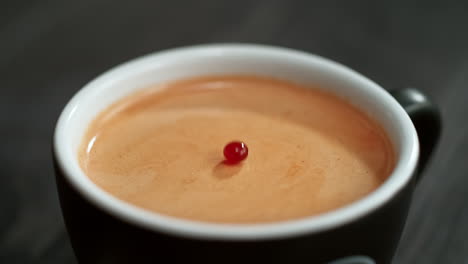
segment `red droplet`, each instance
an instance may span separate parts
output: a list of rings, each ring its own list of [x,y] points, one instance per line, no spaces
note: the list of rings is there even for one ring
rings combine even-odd
[[[228,163],[232,163],[233,164],[238,163],[243,160],[248,156],[248,149],[246,145],[242,142],[238,141],[234,141],[229,143],[224,147],[224,155]]]

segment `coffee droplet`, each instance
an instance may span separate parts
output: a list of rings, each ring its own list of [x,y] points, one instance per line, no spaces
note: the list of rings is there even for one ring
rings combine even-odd
[[[248,155],[248,148],[246,144],[242,142],[238,141],[233,141],[229,143],[224,147],[224,155],[226,159],[226,162],[230,164],[236,164],[244,160]]]

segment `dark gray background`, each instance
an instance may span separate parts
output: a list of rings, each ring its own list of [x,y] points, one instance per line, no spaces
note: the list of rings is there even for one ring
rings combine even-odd
[[[334,59],[357,70],[390,90],[408,86],[415,86],[429,94],[440,107],[445,125],[440,146],[416,191],[406,229],[394,263],[457,264],[468,263],[468,209],[466,205],[468,189],[468,122],[468,1],[385,1],[246,1],[154,1],[94,0],[10,1],[0,0],[0,7],[0,149],[0,263],[76,263],[67,236],[60,213],[52,170],[50,152],[51,138],[56,119],[67,100],[82,86],[92,78],[114,65],[143,54],[176,46],[210,42],[253,42],[279,45],[304,50]]]

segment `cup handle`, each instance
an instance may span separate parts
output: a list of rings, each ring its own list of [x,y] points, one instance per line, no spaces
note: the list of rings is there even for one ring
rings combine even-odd
[[[441,116],[437,107],[430,101],[426,95],[414,88],[407,88],[390,92],[393,97],[401,104],[411,119],[416,129],[420,144],[420,154],[417,177],[419,177],[426,166],[427,162],[439,139],[442,127]]]

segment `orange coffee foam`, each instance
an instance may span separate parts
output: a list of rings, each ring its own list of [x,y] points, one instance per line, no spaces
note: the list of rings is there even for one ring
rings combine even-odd
[[[125,98],[106,109],[91,124],[83,140],[79,153],[79,160],[82,168],[92,181],[109,193],[132,204],[158,213],[195,220],[228,223],[253,223],[289,220],[318,214],[344,206],[365,196],[377,188],[390,175],[395,163],[395,155],[390,141],[380,125],[356,108],[340,98],[317,89],[309,89],[289,82],[250,76],[214,76],[190,79],[156,86]],[[249,148],[249,155],[245,161],[237,165],[226,165],[222,163],[224,145],[233,140],[242,140]]]

